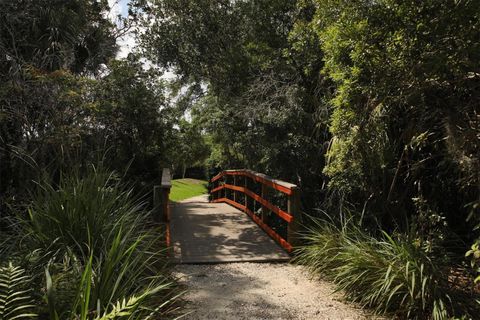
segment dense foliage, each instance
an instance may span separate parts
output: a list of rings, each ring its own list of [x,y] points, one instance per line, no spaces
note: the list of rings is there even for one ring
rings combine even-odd
[[[289,35],[294,25],[295,1],[184,1],[152,1],[145,5],[147,30],[142,42],[149,57],[164,67],[172,68],[179,76],[179,81],[192,89],[195,98],[191,104],[193,123],[199,123],[210,136],[213,150],[207,164],[212,167],[245,167],[299,183],[304,191],[304,199],[312,206],[318,202],[322,182],[320,177],[323,167],[327,133],[325,124],[319,124],[318,120],[325,117],[325,106],[320,103],[325,94],[317,91],[323,79],[318,73],[320,65],[311,66],[315,70],[308,75],[303,73],[304,63],[298,58],[301,54],[290,50]]]
[[[108,172],[100,167],[96,168],[91,167],[84,173],[64,173],[57,187],[46,181],[40,183],[28,209],[28,216],[19,215],[11,223],[11,231],[0,234],[0,257],[2,261],[10,261],[8,265],[2,267],[0,308],[7,308],[2,315],[11,320],[15,314],[28,319],[33,313],[41,319],[145,319],[167,314],[172,311],[172,306],[175,296],[174,285],[167,275],[165,250],[162,250],[162,234],[158,229],[147,228],[151,221],[143,203],[132,195],[132,189],[127,189],[114,174]]]
[[[237,2],[184,0],[151,2],[145,5],[150,25],[144,36],[144,45],[152,58],[165,67],[172,67],[184,83],[198,86],[200,98],[192,107],[194,116],[213,137],[216,165],[253,167],[302,184],[312,176],[328,181],[328,196],[360,208],[365,204],[369,212],[389,226],[419,210],[414,197],[439,214],[461,210],[448,222],[461,224],[478,205],[478,115],[475,107],[478,100],[478,4],[473,1],[428,1],[421,4],[414,2],[383,1],[372,3],[368,1],[247,1]],[[306,188],[312,187],[316,182],[308,181]],[[453,195],[446,200],[445,193]]]
[[[64,161],[70,149],[81,141],[83,133],[88,126],[84,120],[86,116],[88,78],[76,77],[77,73],[96,73],[101,65],[114,56],[116,47],[113,24],[103,16],[108,8],[107,2],[77,1],[61,2],[24,0],[26,1],[0,1],[0,147],[1,175],[0,192],[3,198],[9,195],[19,197],[32,174],[18,158],[19,153],[27,154],[42,168],[52,165],[58,166]]]
[[[328,156],[330,160],[325,169],[331,187],[360,205],[369,197],[373,198],[368,208],[385,219],[390,220],[427,209],[446,218],[451,225],[463,222],[478,204],[479,132],[478,104],[479,100],[478,62],[480,58],[478,36],[480,6],[475,1],[426,1],[422,3],[387,1],[372,5],[339,1],[325,4],[319,4],[311,23],[312,27],[321,39],[326,63],[324,70],[335,81],[337,88],[333,98],[330,130],[334,138]],[[414,202],[419,197],[426,208],[422,209]],[[339,13],[332,5],[344,7],[344,12]]]
[[[299,252],[303,262],[337,282],[348,297],[383,312],[393,312],[403,316],[444,318],[477,312],[463,306],[464,300],[476,301],[479,292],[473,281],[480,270],[480,113],[480,2],[473,0],[354,0],[130,0],[129,15],[116,24],[109,17],[108,0],[40,1],[0,1],[0,229],[10,233],[18,227],[18,215],[32,247],[44,250],[50,242],[53,250],[80,257],[80,267],[75,270],[79,292],[88,292],[104,301],[108,292],[88,285],[101,267],[97,254],[105,258],[113,236],[102,227],[110,227],[108,214],[86,233],[83,219],[98,219],[90,215],[109,188],[89,189],[83,176],[64,177],[76,167],[79,175],[101,159],[106,167],[134,185],[134,194],[146,191],[160,178],[162,167],[169,166],[181,177],[190,167],[203,167],[207,173],[223,168],[250,168],[297,184],[302,188],[302,210],[317,218],[305,219],[307,231],[305,247]],[[115,59],[118,38],[137,22],[139,50],[122,60]],[[13,283],[31,270],[15,262],[0,265],[4,281]],[[125,207],[122,199],[108,198],[110,211]],[[43,285],[53,289],[57,280],[53,268]],[[85,200],[70,196],[77,187],[85,192]],[[170,82],[161,77],[164,70],[172,71],[176,78]],[[334,238],[340,241],[331,248],[323,247],[322,243]],[[316,220],[322,211],[328,212],[329,222]],[[120,290],[107,304],[132,291]],[[83,314],[91,305],[72,304]],[[51,181],[36,193],[36,183],[46,180]],[[35,299],[28,291],[24,301]],[[332,277],[331,269],[343,277]]]
[[[175,285],[169,277],[162,230],[154,225],[148,209],[149,198],[138,199],[137,193],[144,192],[161,176],[161,168],[173,161],[165,154],[177,132],[173,126],[174,116],[165,93],[167,89],[155,70],[145,70],[138,56],[132,54],[127,59],[115,60],[117,37],[123,33],[131,21],[125,17],[119,27],[108,18],[109,9],[108,1],[77,0],[73,1],[0,1],[0,274],[0,319],[141,319],[168,317],[175,298]],[[103,167],[92,167],[101,162]]]
[[[407,234],[405,247],[413,246],[419,255],[407,259],[431,259],[437,246],[456,257],[448,265],[446,273],[432,275],[435,282],[453,272],[459,272],[469,262],[462,257],[478,236],[476,228],[480,214],[480,116],[478,112],[480,80],[480,4],[476,1],[367,1],[320,0],[288,1],[201,1],[138,1],[148,15],[142,45],[152,60],[177,72],[180,82],[196,91],[196,98],[191,107],[193,121],[199,123],[211,137],[212,151],[208,164],[213,167],[248,167],[298,184],[302,187],[304,211],[314,214],[319,208],[327,211],[336,221],[348,211],[352,213],[355,221],[368,230],[377,241],[385,243],[383,232]],[[431,306],[418,309],[415,301],[400,299],[401,303],[392,309],[410,311],[419,316],[433,311]],[[461,312],[461,308],[451,307],[436,313],[440,318]],[[475,265],[480,252],[476,243],[468,253]],[[343,286],[347,291],[361,295],[363,291],[352,284]],[[473,280],[467,271],[464,276],[471,285]],[[456,240],[454,247],[446,244]],[[381,311],[391,310],[383,305]]]

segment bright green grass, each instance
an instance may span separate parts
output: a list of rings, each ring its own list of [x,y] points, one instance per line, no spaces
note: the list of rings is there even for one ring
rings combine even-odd
[[[207,193],[207,181],[187,178],[188,179],[178,179],[172,180],[172,188],[170,194],[170,200],[175,201],[179,201]]]

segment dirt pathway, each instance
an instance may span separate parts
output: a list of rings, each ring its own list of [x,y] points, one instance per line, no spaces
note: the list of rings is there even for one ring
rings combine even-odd
[[[225,319],[231,320],[284,319],[375,319],[351,304],[343,303],[340,294],[334,294],[332,285],[318,280],[311,280],[303,267],[289,264],[253,263],[233,263],[231,264],[203,265],[177,265],[175,273],[189,293],[185,296],[187,311],[193,312],[183,319],[200,319],[204,320]]]

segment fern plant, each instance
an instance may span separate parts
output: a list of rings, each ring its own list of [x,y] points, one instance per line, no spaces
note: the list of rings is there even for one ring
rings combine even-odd
[[[34,311],[35,307],[31,293],[31,289],[28,289],[30,278],[25,272],[25,270],[19,267],[13,266],[13,264],[9,262],[8,266],[0,267],[0,320],[6,320],[29,319],[36,317],[37,315]]]

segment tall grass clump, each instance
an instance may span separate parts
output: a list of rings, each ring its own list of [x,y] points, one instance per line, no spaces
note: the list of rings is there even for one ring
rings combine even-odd
[[[384,232],[379,236],[373,236],[351,221],[339,226],[330,220],[316,220],[312,227],[304,235],[307,244],[297,250],[297,262],[308,266],[314,273],[334,282],[339,291],[343,291],[348,299],[370,308],[381,314],[395,314],[401,318],[416,319],[447,319],[457,313],[468,314],[471,307],[468,297],[456,291],[449,279],[452,263],[448,256],[438,257],[426,251],[411,238],[404,235],[392,236]]]
[[[24,269],[32,284],[36,307],[34,311],[40,319],[148,319],[168,318],[174,315],[174,306],[178,292],[169,274],[165,248],[163,244],[161,231],[153,226],[149,211],[145,209],[144,203],[133,195],[132,190],[123,184],[110,172],[92,166],[82,174],[75,172],[62,175],[57,184],[41,182],[34,193],[26,216],[19,216],[21,233],[13,254],[9,258]]]
[[[132,195],[132,190],[125,187],[114,174],[101,168],[91,166],[87,172],[82,174],[77,171],[62,175],[58,184],[55,184],[45,181],[38,184],[29,207],[29,217],[25,225],[29,238],[37,247],[63,249],[69,248],[80,254],[84,253],[87,249],[97,252],[111,242],[115,232],[125,226],[132,226],[137,229],[136,233],[142,229],[139,219],[144,220],[146,213],[143,209],[143,204]]]

